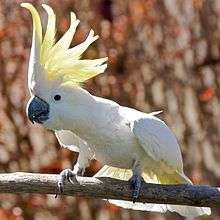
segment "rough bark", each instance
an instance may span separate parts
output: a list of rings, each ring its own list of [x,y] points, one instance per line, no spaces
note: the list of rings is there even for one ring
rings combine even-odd
[[[137,201],[141,202],[150,203],[169,204],[188,205],[195,206],[216,207],[220,207],[220,188],[206,186],[190,185],[167,185],[149,184],[145,183],[142,188],[140,196]],[[131,200],[131,191],[128,183],[129,182],[110,178],[100,177],[102,178],[84,177],[76,177],[72,179],[72,183],[66,183],[64,190],[63,195],[76,196],[80,196],[104,199],[110,199]],[[30,193],[59,194],[57,190],[57,183],[59,176],[54,174],[48,174],[28,173],[16,172],[18,173],[0,174],[0,193]]]

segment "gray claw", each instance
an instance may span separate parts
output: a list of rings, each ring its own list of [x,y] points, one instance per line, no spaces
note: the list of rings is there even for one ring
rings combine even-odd
[[[58,183],[58,189],[59,193],[63,193],[64,189],[64,185],[65,181],[72,182],[71,178],[75,176],[76,174],[70,169],[65,169],[60,173]],[[57,196],[56,194],[55,199]]]
[[[135,203],[137,199],[138,198],[140,193],[141,187],[144,181],[143,177],[139,175],[133,175],[129,180],[131,189],[133,190],[132,197],[133,199],[133,203]]]

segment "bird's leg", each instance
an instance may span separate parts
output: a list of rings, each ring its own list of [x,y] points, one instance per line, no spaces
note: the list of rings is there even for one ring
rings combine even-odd
[[[64,189],[64,184],[66,181],[71,182],[72,182],[72,178],[76,176],[76,175],[81,176],[84,174],[85,168],[83,168],[78,164],[80,163],[76,163],[73,170],[69,169],[65,169],[59,174],[58,187],[59,192],[62,193]]]
[[[133,201],[133,203],[135,203],[137,199],[138,198],[140,193],[141,187],[144,181],[143,177],[141,175],[141,171],[140,166],[139,164],[135,162],[132,170],[133,173],[131,178],[129,180],[130,186],[133,191],[132,195]]]

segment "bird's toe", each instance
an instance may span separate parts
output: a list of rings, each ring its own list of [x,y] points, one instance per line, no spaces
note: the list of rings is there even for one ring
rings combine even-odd
[[[72,176],[73,178],[76,174],[70,169],[64,169],[59,175],[58,185],[58,189],[59,193],[63,193],[64,189],[64,185],[66,181],[71,182],[72,182]]]

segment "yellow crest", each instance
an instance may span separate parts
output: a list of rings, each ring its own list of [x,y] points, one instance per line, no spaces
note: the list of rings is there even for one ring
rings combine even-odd
[[[94,36],[94,31],[91,29],[88,35],[84,42],[72,48],[69,48],[79,22],[74,13],[72,11],[70,14],[71,19],[69,28],[61,38],[55,43],[56,23],[56,17],[51,7],[47,6],[49,5],[42,4],[42,6],[48,14],[48,20],[46,30],[43,38],[42,35],[42,30],[41,21],[39,15],[37,11],[33,5],[29,3],[22,3],[21,6],[28,9],[31,13],[33,21],[33,29],[32,46],[29,65],[29,73],[32,68],[31,75],[35,74],[34,67],[30,67],[30,65],[34,66],[38,62],[44,69],[47,75],[47,79],[55,79],[58,77],[62,78],[63,83],[70,82],[78,83],[86,81],[86,80],[104,72],[107,66],[106,62],[108,57],[103,58],[90,60],[91,59],[80,59],[82,54],[89,46],[93,42],[98,39],[98,35]]]

